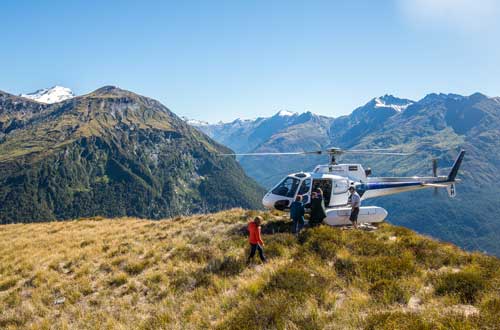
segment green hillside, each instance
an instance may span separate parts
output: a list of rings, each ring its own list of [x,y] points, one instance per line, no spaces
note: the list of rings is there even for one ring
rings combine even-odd
[[[216,156],[229,150],[188,125],[157,101],[114,87],[104,87],[89,94],[51,105],[44,105],[1,92],[0,110],[0,223],[40,221],[100,215],[109,217],[122,216],[136,216],[148,218],[156,218],[213,211],[235,207],[259,208],[263,191],[255,182],[246,176],[235,160]]]
[[[36,224],[0,225],[0,329],[303,329],[497,329],[500,322],[500,259],[477,253],[467,253],[450,244],[441,243],[419,235],[405,228],[384,224],[374,232],[343,230],[326,226],[304,231],[299,238],[289,234],[289,222],[285,214],[260,213],[264,218],[263,237],[269,262],[263,265],[258,261],[247,267],[245,261],[248,245],[245,231],[247,220],[259,212],[236,209],[219,213],[154,221],[129,218],[110,220],[98,218]]]

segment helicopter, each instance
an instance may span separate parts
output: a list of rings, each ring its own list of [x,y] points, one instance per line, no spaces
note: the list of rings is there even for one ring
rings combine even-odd
[[[366,155],[408,156],[412,153],[396,152],[390,149],[366,149],[348,150],[332,147],[325,150],[294,152],[271,152],[222,154],[226,156],[271,156],[294,155],[329,155],[330,160],[329,164],[316,166],[312,172],[301,172],[289,174],[264,195],[262,203],[265,208],[287,211],[297,195],[301,195],[306,206],[310,201],[311,192],[316,191],[319,187],[322,191],[326,207],[326,217],[323,222],[332,226],[339,226],[350,225],[349,217],[351,212],[349,187],[354,187],[360,196],[362,200],[405,192],[429,188],[434,188],[437,193],[437,188],[445,188],[451,198],[456,196],[456,183],[460,181],[456,178],[465,154],[464,150],[460,151],[448,175],[440,176],[437,172],[437,159],[433,159],[433,176],[423,177],[416,176],[408,177],[371,177],[371,168],[364,169],[361,164],[337,164],[336,156],[345,154]],[[384,208],[376,206],[361,206],[358,217],[358,223],[379,223],[385,220],[388,214]]]

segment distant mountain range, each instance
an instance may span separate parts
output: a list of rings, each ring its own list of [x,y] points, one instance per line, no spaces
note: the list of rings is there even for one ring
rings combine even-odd
[[[235,207],[260,208],[263,189],[247,176],[235,160],[216,156],[229,150],[188,125],[158,101],[111,86],[106,86],[86,95],[75,97],[64,88],[55,87],[22,97],[0,91],[0,223],[27,222],[94,216],[133,216],[149,218],[160,218],[193,213],[206,212]]]
[[[450,200],[442,193],[434,197],[431,191],[420,191],[376,199],[371,202],[389,209],[389,220],[435,237],[454,242],[468,249],[476,249],[500,255],[500,242],[496,239],[500,230],[500,189],[495,183],[500,172],[500,98],[476,93],[469,96],[453,94],[430,94],[418,101],[399,98],[389,95],[374,98],[348,115],[336,118],[317,115],[310,112],[300,113],[280,112],[271,117],[252,120],[238,120],[228,123],[196,125],[200,130],[237,152],[275,152],[317,150],[330,146],[345,148],[392,148],[416,154],[409,157],[344,157],[341,162],[359,162],[372,168],[375,176],[428,175],[432,173],[432,158],[439,158],[439,164],[443,172],[450,166],[459,149],[464,148],[467,152],[460,176],[464,181],[458,186],[458,198]],[[268,188],[275,184],[288,173],[303,170],[312,170],[315,165],[329,161],[323,156],[282,156],[268,158],[242,157],[238,160],[249,175]]]

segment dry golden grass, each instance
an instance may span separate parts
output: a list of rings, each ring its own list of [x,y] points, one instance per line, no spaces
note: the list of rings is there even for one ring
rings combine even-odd
[[[450,245],[436,242],[401,228],[385,225],[375,232],[357,232],[323,227],[305,231],[299,239],[288,233],[284,214],[259,213],[265,217],[264,236],[269,262],[263,266],[258,261],[246,267],[247,242],[244,230],[247,219],[259,212],[235,209],[214,214],[153,221],[128,218],[111,220],[99,218],[35,224],[4,225],[0,229],[0,329],[319,329],[390,329],[394,324],[403,329],[485,328],[500,324],[500,286],[499,261],[495,258],[466,253]],[[459,306],[468,304],[473,313],[467,317]],[[409,296],[421,301],[416,307],[408,305]],[[452,276],[448,274],[463,271],[468,276]],[[468,301],[461,301],[463,291]],[[442,288],[436,294],[434,287]]]

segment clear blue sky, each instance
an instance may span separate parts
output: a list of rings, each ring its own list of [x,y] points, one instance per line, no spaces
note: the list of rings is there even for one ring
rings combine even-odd
[[[0,89],[16,94],[58,84],[71,88],[78,94],[84,94],[105,85],[113,85],[158,99],[177,114],[199,119],[214,121],[270,115],[282,108],[297,111],[307,110],[332,116],[344,115],[373,97],[388,93],[417,100],[429,92],[449,92],[468,94],[478,91],[493,96],[500,95],[500,12],[495,0],[473,0],[301,1],[204,0],[200,1],[49,1],[3,0],[0,9]]]

